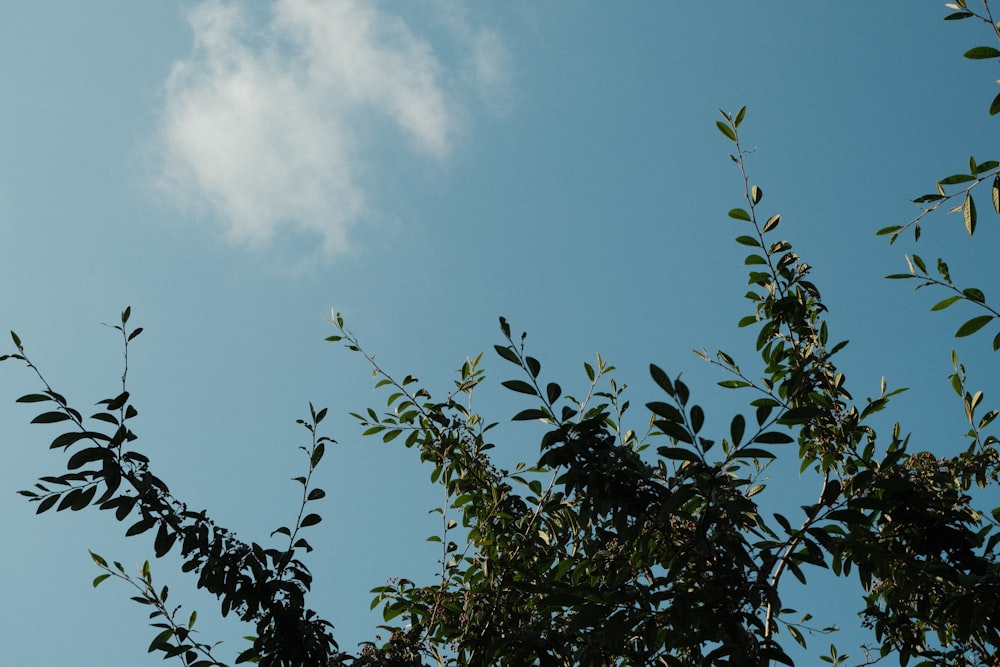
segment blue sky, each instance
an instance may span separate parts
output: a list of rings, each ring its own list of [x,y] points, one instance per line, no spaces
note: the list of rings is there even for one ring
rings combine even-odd
[[[987,28],[970,22],[942,23],[943,3],[456,3],[275,2],[66,3],[44,0],[6,5],[0,27],[0,329],[15,329],[53,386],[82,407],[118,392],[119,342],[107,327],[128,304],[145,332],[130,351],[130,375],[140,441],[176,494],[254,541],[293,517],[304,432],[293,423],[313,404],[330,406],[329,431],[340,442],[318,471],[325,521],[311,530],[314,606],[335,623],[343,649],[373,637],[368,590],[394,575],[420,579],[434,573],[436,552],[422,541],[437,527],[426,512],[440,500],[413,452],[364,440],[347,412],[383,404],[362,359],[322,340],[333,332],[323,319],[337,308],[383,367],[445,390],[461,362],[500,341],[496,317],[505,315],[564,389],[585,381],[581,366],[598,352],[615,365],[636,406],[659,398],[646,376],[649,362],[681,372],[719,429],[750,398],[714,387],[723,378],[689,351],[721,348],[752,368],[753,335],[734,326],[747,311],[743,250],[731,240],[743,231],[724,214],[741,203],[741,184],[715,125],[719,108],[750,107],[743,129],[752,179],[764,189],[764,209],[782,214],[784,233],[808,262],[830,308],[831,337],[853,341],[840,359],[856,397],[876,395],[883,374],[891,386],[910,386],[889,415],[914,433],[915,446],[947,453],[963,448],[963,410],[949,388],[951,337],[966,312],[927,313],[935,299],[880,277],[904,269],[905,238],[891,248],[873,231],[914,217],[911,199],[995,147],[986,110],[995,92],[992,64],[962,60],[965,49],[990,42]],[[144,651],[153,635],[126,587],[109,582],[94,592],[87,548],[130,565],[152,555],[148,540],[122,538],[123,526],[95,511],[43,515],[13,492],[63,468],[46,432],[14,398],[37,388],[28,372],[7,363],[0,367],[0,408],[5,464],[0,470],[0,517],[9,542],[0,552],[5,581],[0,636],[10,665],[161,665]],[[992,291],[986,248],[997,247],[997,226],[985,218],[972,242],[954,217],[932,218],[916,251],[948,258],[958,281]],[[175,559],[153,562],[154,577],[172,587],[172,601],[199,610],[204,640],[224,639],[219,656],[232,660],[247,628],[213,620],[216,604],[176,574]],[[858,659],[854,589],[840,582],[810,589],[799,606],[845,628],[835,641]],[[498,429],[498,454],[511,462],[536,456],[538,429],[518,424]],[[990,403],[989,335],[962,341],[958,349]],[[477,401],[485,416],[502,422],[525,404],[489,387]],[[793,477],[772,479],[773,502],[801,504]],[[488,353],[486,371],[498,384],[510,371]],[[808,664],[830,641],[818,638]]]

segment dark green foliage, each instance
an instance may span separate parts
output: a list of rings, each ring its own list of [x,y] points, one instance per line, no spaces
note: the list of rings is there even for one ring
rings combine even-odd
[[[127,524],[126,536],[153,533],[156,557],[179,549],[183,569],[218,598],[223,616],[231,612],[254,627],[253,645],[234,660],[282,667],[461,665],[601,667],[610,665],[723,666],[790,664],[788,639],[805,648],[810,616],[782,606],[787,575],[807,585],[818,567],[854,584],[864,617],[878,644],[864,649],[863,665],[894,655],[901,665],[995,666],[1000,646],[1000,565],[998,557],[1000,507],[989,512],[973,508],[972,488],[996,490],[1000,468],[996,436],[985,433],[1000,412],[982,411],[983,393],[967,387],[966,371],[954,354],[951,381],[970,425],[966,445],[956,457],[911,451],[899,424],[879,435],[870,422],[902,390],[883,387],[876,398],[855,400],[833,358],[847,343],[831,341],[820,291],[790,242],[775,236],[782,216],[762,213],[763,190],[750,182],[740,141],[744,108],[717,121],[742,179],[744,203],[727,213],[740,227],[737,243],[754,249],[747,259],[750,309],[737,324],[754,332],[761,366],[748,373],[726,352],[698,354],[727,374],[719,386],[751,392],[748,413],[729,416],[718,434],[682,379],[651,363],[649,372],[660,393],[646,401],[642,435],[623,426],[631,405],[605,360],[583,364],[582,394],[571,394],[542,375],[542,366],[502,317],[496,354],[513,376],[500,383],[527,402],[511,419],[543,425],[537,459],[505,471],[490,458],[492,423],[470,409],[470,397],[485,378],[481,356],[465,361],[452,389],[438,399],[412,375],[399,380],[381,368],[334,312],[330,339],[367,358],[387,395],[385,409],[354,413],[367,435],[415,449],[444,493],[440,531],[428,539],[441,547],[439,578],[425,586],[401,578],[375,588],[372,608],[381,607],[388,641],[365,644],[357,655],[340,652],[329,624],[305,605],[313,576],[298,555],[312,549],[300,533],[323,519],[306,507],[326,494],[311,484],[313,473],[333,441],[317,432],[327,410],[314,410],[300,423],[310,434],[300,509],[295,521],[272,532],[283,544],[279,549],[244,542],[174,497],[135,444],[130,421],[138,414],[126,385],[128,347],[142,329],[128,329],[129,309],[120,316],[126,367],[120,388],[86,419],[38,375],[43,390],[18,399],[40,410],[32,422],[61,428],[50,447],[67,452],[66,474],[42,477],[32,490],[21,491],[43,512],[98,506]],[[131,599],[150,608],[155,635],[149,647],[192,667],[219,665],[209,645],[193,640],[194,614],[184,621],[166,606],[168,589],[155,589],[147,561],[136,578],[92,553],[101,572],[93,583],[122,578],[139,592]],[[1000,162],[969,160],[969,171],[942,178],[934,192],[915,199],[924,209],[912,222],[879,230],[894,241],[946,201],[962,212],[967,234],[975,234],[978,221],[973,189],[990,181],[993,210],[1000,212]],[[956,337],[972,336],[1000,316],[979,288],[955,286],[948,265],[939,258],[931,272],[922,257],[912,254],[907,273],[889,275],[951,292],[931,308],[938,312],[964,300],[981,312],[958,326]],[[794,457],[812,490],[801,507],[774,514],[762,511],[757,499],[767,492],[765,472],[774,459]],[[981,18],[998,33],[991,16],[980,16],[958,0],[946,20]],[[964,55],[975,60],[1000,57],[993,47],[976,47]],[[15,353],[5,356],[35,369],[14,332]],[[849,657],[832,644],[822,661],[845,665]]]
[[[150,471],[149,458],[129,447],[137,439],[128,424],[138,414],[126,390],[127,360],[120,394],[98,402],[105,410],[91,416],[92,426],[39,376],[45,392],[20,397],[22,403],[51,403],[53,407],[31,421],[42,424],[66,423],[72,429],[55,437],[52,448],[82,447],[69,456],[66,475],[43,477],[34,489],[20,492],[37,503],[39,514],[52,508],[80,510],[92,504],[103,510],[113,510],[118,521],[131,520],[125,536],[154,532],[154,553],[159,558],[178,546],[183,560],[182,570],[198,575],[198,585],[220,598],[222,614],[235,613],[244,621],[254,624],[258,633],[253,645],[236,662],[251,660],[276,667],[327,663],[337,650],[328,624],[305,607],[305,597],[313,577],[297,556],[297,550],[311,548],[298,534],[300,529],[320,522],[319,514],[302,515],[292,529],[280,528],[276,532],[288,536],[287,547],[266,549],[237,540],[228,530],[215,524],[204,511],[195,512],[171,495],[167,485]],[[173,622],[165,607],[166,589],[159,593],[154,590],[147,562],[138,582],[127,575],[117,562],[112,570],[100,556],[94,555],[95,562],[107,572],[95,581],[95,586],[111,575],[130,581],[142,593],[134,599],[157,608],[155,616],[165,619],[152,625],[162,629],[149,648],[182,659],[187,666],[216,664],[205,645],[188,643],[188,631]],[[326,412],[311,410],[310,421],[299,421],[313,436],[309,456],[309,477],[300,478],[303,488],[303,505],[322,496],[321,489],[309,489],[309,479],[329,439],[317,435],[316,428]],[[116,329],[122,334],[126,361],[128,346],[142,330],[126,328],[131,311],[126,308]],[[15,335],[18,354],[12,355],[34,368]]]

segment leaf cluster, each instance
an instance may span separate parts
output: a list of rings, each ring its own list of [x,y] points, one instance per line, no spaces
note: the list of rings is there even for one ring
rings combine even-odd
[[[20,397],[17,402],[38,405],[42,410],[31,423],[60,426],[66,430],[54,437],[49,447],[68,452],[67,473],[42,477],[34,488],[19,492],[37,505],[37,512],[81,510],[89,506],[112,511],[119,522],[130,522],[124,533],[128,537],[149,533],[153,534],[153,551],[158,559],[178,547],[182,561],[181,570],[197,576],[197,585],[218,597],[223,617],[232,612],[257,629],[252,646],[238,655],[236,663],[251,661],[275,667],[289,667],[306,664],[327,664],[339,654],[329,624],[304,605],[312,581],[312,575],[297,553],[312,548],[298,532],[321,521],[318,514],[305,512],[307,503],[324,497],[321,488],[310,488],[310,479],[330,439],[317,434],[317,427],[327,412],[310,408],[310,419],[298,421],[311,433],[311,446],[302,448],[308,455],[308,475],[295,479],[302,485],[303,501],[293,527],[281,527],[272,533],[287,537],[287,545],[269,548],[239,540],[232,532],[213,521],[205,510],[195,511],[172,495],[166,483],[152,472],[150,458],[132,447],[137,438],[130,425],[139,414],[126,388],[129,346],[143,329],[127,329],[131,310],[126,308],[115,328],[122,334],[124,363],[121,392],[97,403],[102,409],[87,418],[52,389],[25,353],[19,337],[11,333],[17,352],[7,357],[19,360],[35,371],[45,390]],[[161,630],[150,648],[180,658],[188,667],[204,665],[202,645],[186,644],[189,633],[165,620],[153,625]],[[102,557],[94,556],[95,562],[110,574],[133,582],[142,592],[140,603],[155,605],[157,617],[170,618],[164,605],[167,590],[157,597],[146,564],[137,585],[117,566],[111,571]]]

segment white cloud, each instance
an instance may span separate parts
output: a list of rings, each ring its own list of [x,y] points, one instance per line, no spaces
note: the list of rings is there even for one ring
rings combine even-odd
[[[507,112],[512,103],[512,88],[510,55],[499,33],[491,28],[473,25],[468,18],[465,5],[459,0],[438,0],[438,10],[444,24],[454,39],[465,52],[462,73],[463,80],[474,89],[482,100],[494,111],[501,114]]]
[[[321,239],[323,253],[329,257],[349,248],[349,232],[373,207],[367,200],[361,176],[366,150],[378,139],[376,130],[388,125],[405,139],[404,146],[430,160],[445,160],[459,135],[464,89],[471,88],[488,104],[488,92],[506,84],[507,54],[497,33],[470,28],[464,18],[445,17],[462,62],[453,64],[454,74],[442,64],[430,42],[417,36],[401,17],[386,12],[368,0],[277,0],[265,22],[255,21],[242,4],[211,0],[195,6],[188,16],[195,40],[192,54],[175,64],[165,86],[165,102],[158,140],[163,159],[161,185],[177,205],[207,212],[222,223],[231,241],[264,248],[279,234],[311,234]]]

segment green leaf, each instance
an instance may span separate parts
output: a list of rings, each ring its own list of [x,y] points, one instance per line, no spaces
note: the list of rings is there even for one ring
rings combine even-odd
[[[970,287],[962,290],[962,294],[968,299],[978,303],[985,303],[985,297],[984,293],[980,290],[974,287]]]
[[[967,231],[970,236],[974,234],[976,226],[976,209],[974,200],[970,194],[967,194],[963,204],[963,217]]]
[[[61,412],[51,411],[37,415],[30,423],[37,424],[43,424],[56,423],[72,419],[68,414]]]
[[[730,433],[733,446],[738,447],[744,434],[746,421],[742,414],[736,414],[732,420],[731,425],[731,431]]]
[[[733,208],[728,213],[728,217],[738,220],[747,221],[751,221],[751,217],[747,211],[741,208]]]
[[[879,236],[893,234],[901,230],[903,226],[899,225],[893,225],[891,226],[885,227],[877,231],[875,235]]]
[[[786,444],[795,441],[789,435],[781,432],[772,431],[759,434],[752,441],[764,444]]]
[[[79,468],[85,464],[90,462],[97,461],[112,457],[113,453],[108,449],[100,447],[91,447],[76,452],[69,460],[66,467],[71,470]]]
[[[798,644],[803,648],[807,648],[806,642],[802,634],[794,625],[789,624],[785,626],[788,629],[789,633]]]
[[[169,647],[168,641],[173,635],[173,630],[168,628],[160,633],[154,638],[149,647],[148,652],[152,652],[159,649],[163,646]]]
[[[46,497],[40,501],[38,506],[36,510],[36,514],[40,514],[52,508],[59,499],[59,496],[54,494]]]
[[[738,449],[733,456],[740,458],[763,459],[773,459],[777,457],[772,452],[759,448],[748,448]],[[760,442],[759,437],[754,440]]]
[[[734,126],[737,127],[741,124],[745,116],[746,110],[746,106],[742,106],[737,113],[733,122]]]
[[[69,493],[64,498],[64,502],[67,498],[71,498],[65,506],[76,512],[83,509],[88,506],[96,494],[97,485],[79,489],[75,489]]]
[[[151,528],[152,528],[155,523],[155,519],[150,518],[148,519],[143,519],[132,525],[126,532],[126,536],[130,537],[145,532]]]
[[[955,337],[965,337],[971,335],[985,326],[995,317],[991,315],[980,315],[969,320],[962,325],[955,333]]]
[[[689,444],[693,444],[692,437],[684,427],[678,422],[663,420],[657,420],[655,424],[664,434],[677,440]]]
[[[735,241],[743,245],[755,247],[760,247],[760,244],[758,240],[750,236],[744,235],[736,237]]]
[[[313,451],[310,457],[310,464],[312,468],[316,467],[324,455],[325,451],[325,444],[322,442],[318,442]]]
[[[674,386],[679,403],[683,406],[687,403],[689,396],[689,390],[686,384],[684,383],[678,378],[674,383]]]
[[[740,388],[751,387],[752,385],[748,382],[741,380],[731,379],[717,382],[718,385],[725,388]]]
[[[824,414],[822,410],[815,406],[802,406],[804,407],[794,408],[782,413],[778,421],[784,425],[802,424],[807,422]]]
[[[521,380],[510,380],[500,383],[506,388],[513,391],[530,395],[537,395],[537,392],[531,384]]]
[[[996,115],[1000,112],[1000,94],[998,94],[992,101],[989,109],[989,113],[991,116]]]
[[[551,418],[549,414],[539,409],[527,409],[518,413],[512,417],[512,421],[526,421]]]
[[[389,622],[401,614],[405,611],[406,605],[402,603],[398,603],[393,605],[387,605],[383,610],[383,619],[385,622]]]
[[[771,231],[777,227],[781,220],[780,214],[777,214],[770,217],[765,223],[760,233],[767,233]]]
[[[690,421],[693,432],[698,433],[704,424],[705,417],[703,409],[699,405],[694,405],[690,411]]]
[[[676,393],[673,384],[665,372],[659,367],[654,364],[650,364],[650,374],[652,378],[668,395],[672,396]]]
[[[651,412],[668,420],[676,422],[683,422],[683,416],[679,410],[674,406],[663,402],[650,402],[645,405]]]
[[[970,59],[979,59],[1000,58],[1000,52],[995,48],[987,46],[978,46],[980,47],[975,47],[965,52],[964,57]]]
[[[499,356],[508,361],[517,365],[520,365],[520,361],[515,351],[511,347],[507,346],[494,345],[495,350]]]
[[[942,260],[944,259],[938,258],[937,263],[937,270],[942,277],[945,282],[951,284],[950,272],[947,263]]]
[[[994,178],[991,190],[992,202],[995,212],[1000,213],[1000,174],[997,174]],[[998,95],[997,100],[1000,100],[1000,95]]]
[[[112,576],[110,573],[105,573],[100,575],[99,575],[93,580],[92,585],[95,588],[100,584],[107,579]]]
[[[50,396],[41,394],[27,394],[16,399],[16,402],[21,403],[29,403],[44,402],[53,400]]]
[[[660,456],[667,459],[697,462],[701,460],[697,453],[680,447],[660,447],[657,451]]]
[[[161,523],[154,541],[154,553],[158,558],[163,556],[170,551],[177,538],[178,534],[175,532],[168,531],[167,527],[165,523]]]
[[[954,174],[938,181],[938,185],[951,185],[963,183],[975,180],[974,176],[967,174]]]
[[[716,125],[722,134],[735,143],[737,140],[736,136],[733,130],[725,123],[721,121],[716,121]]]
[[[935,304],[931,309],[933,311],[943,310],[954,303],[962,298],[961,296],[955,295],[942,300]]]
[[[116,426],[120,425],[119,424],[118,419],[114,415],[102,412],[91,415],[91,418],[96,420],[101,421],[112,424]]]
[[[300,524],[301,527],[308,527],[319,523],[323,520],[320,515],[313,513],[305,516],[302,520]]]

